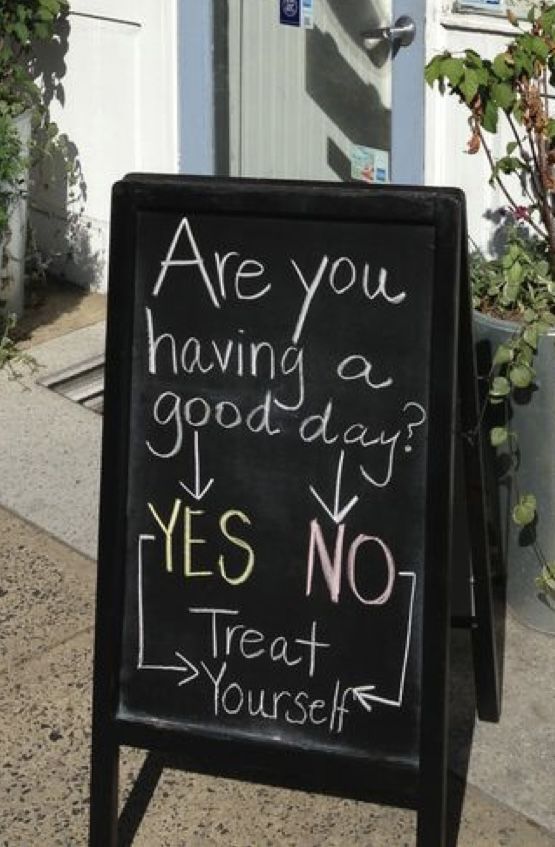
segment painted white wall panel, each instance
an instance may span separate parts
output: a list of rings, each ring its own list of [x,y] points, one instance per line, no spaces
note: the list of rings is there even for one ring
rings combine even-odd
[[[176,172],[178,168],[178,94],[176,0],[153,1],[146,0],[73,0],[69,17],[70,28],[63,80],[64,102],[53,101],[51,108],[51,117],[76,147],[86,186],[84,210],[73,233],[73,257],[67,258],[66,194],[63,190],[47,191],[34,198],[34,222],[40,242],[60,253],[56,269],[76,282],[105,289],[111,185],[130,171]]]
[[[440,95],[436,87],[426,95],[426,183],[430,185],[456,186],[466,191],[469,233],[473,241],[483,250],[491,252],[492,240],[496,227],[496,212],[508,204],[498,187],[489,185],[490,170],[485,153],[467,154],[467,144],[470,134],[468,123],[469,112],[452,97]],[[507,21],[480,15],[441,14],[432,1],[428,18],[427,45],[427,60],[443,49],[457,54],[469,48],[491,58],[501,51],[514,31]],[[497,135],[485,134],[494,156],[502,155],[512,136],[500,116],[499,126],[504,130]],[[516,196],[521,196],[518,185],[513,182],[510,190]]]

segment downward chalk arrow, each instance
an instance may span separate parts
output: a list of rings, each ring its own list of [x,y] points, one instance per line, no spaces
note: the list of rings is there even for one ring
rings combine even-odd
[[[358,496],[354,496],[348,503],[341,508],[340,505],[341,481],[344,458],[345,451],[341,450],[340,456],[338,462],[335,485],[334,501],[333,510],[329,508],[313,486],[309,486],[310,491],[331,518],[337,524],[341,523],[345,517],[358,501]]]
[[[179,480],[179,483],[184,490],[197,501],[201,500],[213,484],[214,480],[213,478],[209,479],[204,487],[201,486],[200,459],[199,438],[199,434],[196,429],[193,436],[194,438],[194,463],[195,467],[194,484],[194,488],[192,489]]]

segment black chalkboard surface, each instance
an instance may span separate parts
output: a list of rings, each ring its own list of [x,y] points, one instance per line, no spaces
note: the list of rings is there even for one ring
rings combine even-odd
[[[153,749],[182,749],[193,769],[418,807],[420,844],[440,843],[443,836],[451,526],[461,293],[465,203],[457,191],[136,176],[115,185],[113,203],[95,678],[91,844],[115,844],[117,745],[127,743]]]

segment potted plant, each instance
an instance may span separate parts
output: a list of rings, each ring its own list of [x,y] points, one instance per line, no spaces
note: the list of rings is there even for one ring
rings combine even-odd
[[[496,462],[502,518],[509,513],[512,519],[504,527],[504,548],[508,569],[508,603],[520,618],[532,626],[555,633],[555,440],[555,337],[555,117],[550,116],[549,86],[555,82],[555,5],[531,6],[526,21],[520,22],[513,12],[507,13],[516,33],[504,50],[489,60],[470,48],[457,55],[446,52],[434,56],[424,70],[428,84],[455,97],[468,114],[470,134],[467,153],[486,155],[491,169],[491,182],[498,184],[505,199],[498,254],[490,258],[475,250],[470,261],[477,340],[491,345],[491,365],[486,375],[490,441],[498,453]],[[494,157],[488,138],[500,131],[503,122],[510,136],[503,155]]]
[[[53,37],[56,24],[69,8],[66,0],[3,0],[0,4],[0,337],[7,337],[9,326],[13,326],[12,313],[19,317],[23,308],[23,284],[26,236],[26,199],[29,164],[33,157],[44,150],[44,139],[50,144],[57,130],[49,122],[48,113],[40,86],[35,80],[33,47],[37,41],[47,41]]]

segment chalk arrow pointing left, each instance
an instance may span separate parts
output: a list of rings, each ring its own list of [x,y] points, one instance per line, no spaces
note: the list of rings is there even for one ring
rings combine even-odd
[[[196,429],[193,434],[194,440],[194,466],[195,470],[194,477],[194,487],[192,488],[186,485],[179,479],[179,483],[184,490],[197,501],[201,500],[213,484],[214,480],[213,478],[209,479],[203,487],[201,484],[200,456],[199,434]]]
[[[403,702],[407,665],[411,639],[416,583],[416,573],[409,571],[400,571],[398,576],[410,580],[411,584],[405,639],[398,688],[392,697],[385,697],[374,692],[376,685],[364,685],[352,688],[351,693],[361,706],[368,712],[372,711],[373,703],[379,703],[393,707],[400,708]]]
[[[336,524],[340,524],[349,512],[356,504],[359,498],[355,496],[342,507],[340,506],[341,496],[341,482],[345,451],[341,450],[338,462],[336,476],[333,509],[328,506],[313,486],[309,486],[310,491],[331,518]]]
[[[371,712],[372,710],[372,702],[374,698],[372,693],[375,689],[375,685],[367,685],[361,686],[352,689],[352,695],[366,711]]]

